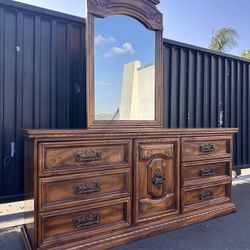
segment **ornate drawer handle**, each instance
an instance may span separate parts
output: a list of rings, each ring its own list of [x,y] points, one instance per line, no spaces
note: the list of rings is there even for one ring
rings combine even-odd
[[[214,152],[215,150],[215,144],[200,144],[200,152],[205,153]]]
[[[165,177],[161,174],[160,169],[157,169],[155,174],[152,180],[153,185],[154,185],[156,186],[158,190],[160,190],[163,183],[164,185],[165,181]]]
[[[206,167],[200,170],[200,176],[205,177],[210,176],[214,176],[215,174],[215,172],[213,168],[209,167]]]
[[[202,200],[208,200],[213,198],[213,192],[209,190],[208,190],[201,192],[199,195],[199,199]]]
[[[101,182],[98,180],[94,181],[93,181],[78,183],[73,185],[73,190],[74,190],[76,195],[79,195],[92,193],[101,191]]]
[[[86,162],[97,161],[102,159],[102,155],[103,153],[101,151],[97,150],[88,150],[84,151],[78,151],[73,154],[73,157],[74,155],[76,161],[79,162]]]
[[[75,227],[78,228],[82,228],[97,224],[101,223],[100,222],[101,216],[101,212],[92,212],[82,215],[78,216],[73,218],[72,221]]]

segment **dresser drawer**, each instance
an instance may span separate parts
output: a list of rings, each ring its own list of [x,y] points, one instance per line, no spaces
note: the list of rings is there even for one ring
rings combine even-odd
[[[63,208],[80,204],[88,204],[91,202],[103,201],[108,199],[112,199],[125,197],[130,195],[131,184],[131,180],[130,169],[126,168],[118,170],[102,171],[97,173],[89,174],[89,173],[74,175],[58,177],[51,177],[43,178],[39,179],[39,197],[40,211],[47,211],[47,210]]]
[[[200,184],[206,182],[213,182],[217,180],[229,179],[228,180],[229,182],[231,178],[230,175],[230,166],[231,164],[230,159],[228,159],[223,161],[216,160],[208,161],[210,160],[200,162],[184,163],[182,165],[182,186],[190,186]]]
[[[231,184],[229,183],[219,183],[221,184],[216,184],[208,186],[204,186],[203,188],[193,189],[195,188],[183,189],[182,190],[182,202],[183,200],[182,208],[182,212],[186,212],[198,209],[203,208],[217,204],[230,201],[231,191]]]
[[[82,171],[92,171],[96,169],[100,169],[100,167],[131,166],[131,140],[120,140],[118,141],[102,141],[80,142],[64,142],[42,143],[39,144],[39,176],[44,176],[60,174],[71,173]]]
[[[182,161],[186,161],[201,160],[206,159],[223,158],[230,157],[231,155],[231,137],[197,137],[195,138],[184,138],[182,141]]]
[[[43,247],[56,245],[58,241],[63,242],[71,240],[83,240],[92,238],[93,236],[97,237],[100,235],[126,227],[130,225],[130,199],[121,199],[117,201],[108,202],[85,207],[78,207],[74,209],[65,209],[54,213],[46,214],[40,214],[38,217],[38,225],[41,230],[38,236],[39,247]]]

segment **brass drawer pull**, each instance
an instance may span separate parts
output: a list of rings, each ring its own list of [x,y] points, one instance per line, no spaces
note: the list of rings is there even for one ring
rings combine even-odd
[[[215,172],[213,168],[209,167],[206,167],[200,170],[200,176],[204,177],[213,176],[215,175]]]
[[[200,144],[200,152],[204,153],[208,153],[216,151],[215,150],[215,144]]]
[[[73,184],[73,190],[74,190],[76,195],[79,195],[92,193],[101,191],[101,182],[98,180],[95,181],[83,182],[75,184],[74,186]]]
[[[92,212],[82,215],[78,216],[73,218],[72,221],[75,227],[78,228],[82,228],[87,227],[93,225],[99,224],[100,222],[101,217],[101,213],[99,212]]]
[[[97,161],[102,159],[102,152],[98,150],[88,150],[84,151],[78,151],[73,154],[73,157],[74,155],[76,161],[79,162],[88,162]]]
[[[154,185],[156,186],[159,191],[160,189],[163,183],[164,185],[165,181],[165,177],[161,174],[160,169],[157,169],[155,174],[152,180],[153,185]]]
[[[199,195],[199,199],[202,200],[208,200],[213,198],[213,192],[209,190],[205,190],[207,191],[202,191]]]

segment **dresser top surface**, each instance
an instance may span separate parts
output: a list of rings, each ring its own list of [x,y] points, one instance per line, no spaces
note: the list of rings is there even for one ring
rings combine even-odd
[[[110,130],[106,129],[105,130],[95,129],[80,129],[54,130],[22,130],[21,133],[23,136],[31,138],[59,138],[65,137],[63,138],[88,137],[111,137],[124,136],[128,137],[129,136],[133,137],[138,136],[187,136],[191,137],[196,136],[221,135],[227,135],[237,133],[239,129],[237,128],[188,128],[184,129],[114,129]]]

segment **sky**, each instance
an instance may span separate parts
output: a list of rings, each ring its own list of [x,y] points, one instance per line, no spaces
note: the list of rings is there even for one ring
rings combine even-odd
[[[131,62],[135,60],[140,60],[144,64],[154,63],[154,32],[144,29],[141,23],[129,17],[118,15],[109,17],[103,19],[95,18],[95,73],[95,102],[96,114],[105,113],[110,113],[114,114],[120,105],[121,88],[124,64]],[[166,0],[162,0],[158,6],[159,10],[163,13],[164,21],[164,37],[173,40],[206,48],[208,48],[213,30],[224,27],[231,27],[238,31],[239,36],[238,41],[238,47],[233,49],[229,54],[238,55],[245,49],[250,48],[250,31],[249,33],[250,19],[249,11],[250,9],[250,0]],[[86,0],[17,0],[21,2],[81,17],[86,17]],[[110,24],[112,24],[112,29],[108,28]],[[144,42],[151,40],[151,42]]]
[[[245,49],[250,48],[250,36],[249,32],[250,18],[249,12],[250,8],[250,0],[172,0],[160,0],[159,9],[164,15],[164,37],[182,42],[207,48],[210,40],[212,31],[217,28],[226,27],[233,27],[238,31],[239,35],[238,44],[239,46],[230,52],[231,54],[238,55]],[[18,1],[58,11],[82,17],[85,17],[86,13],[86,9],[85,8],[86,4],[85,0],[18,0]]]
[[[232,27],[237,30],[239,34],[238,43],[239,47],[230,52],[230,54],[239,55],[245,49],[250,48],[250,34],[249,30],[250,22],[250,17],[249,13],[250,7],[250,0],[174,0],[161,0],[160,10],[164,13],[164,36],[171,39],[207,48],[211,37],[212,30],[223,27]]]

